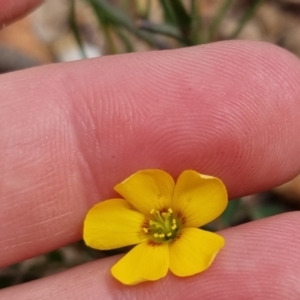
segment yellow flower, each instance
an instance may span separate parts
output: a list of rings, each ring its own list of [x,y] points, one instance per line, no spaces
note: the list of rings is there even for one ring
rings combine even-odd
[[[84,224],[84,240],[88,246],[102,250],[113,249],[138,244],[111,268],[112,275],[124,284],[132,285],[140,282],[157,280],[165,276],[169,269],[174,274],[181,277],[193,275],[203,271],[209,267],[220,249],[224,246],[224,238],[214,233],[198,229],[220,215],[224,210],[227,204],[227,193],[224,184],[217,178],[201,174],[191,170],[184,171],[179,177],[176,183],[169,174],[161,170],[150,169],[137,172],[116,186],[115,190],[125,199],[111,199],[100,203],[91,208],[86,217]]]

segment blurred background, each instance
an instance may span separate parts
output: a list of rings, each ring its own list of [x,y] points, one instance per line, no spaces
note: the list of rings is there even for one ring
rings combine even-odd
[[[10,72],[35,66],[57,62],[63,62],[114,54],[141,51],[171,49],[230,39],[243,39],[264,41],[278,45],[300,57],[300,0],[72,0],[46,0],[42,6],[25,18],[0,31],[0,73]],[[226,211],[219,219],[208,225],[207,229],[214,231],[277,214],[300,209],[300,175],[293,180],[273,190],[231,201]],[[92,260],[121,252],[125,249],[114,251],[95,251],[86,247],[82,241],[52,252],[0,270],[0,288],[22,283],[55,273]]]

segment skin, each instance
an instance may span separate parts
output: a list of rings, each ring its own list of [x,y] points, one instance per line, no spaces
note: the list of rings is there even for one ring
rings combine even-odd
[[[38,5],[44,1],[40,0],[33,0],[17,1],[9,0],[11,1],[5,0],[0,0],[0,22],[1,26],[0,28],[2,28],[6,26],[13,21],[23,16]]]
[[[184,169],[192,169],[219,177],[225,182],[231,198],[269,189],[294,177],[300,170],[299,150],[300,110],[300,61],[285,50],[268,44],[248,41],[230,41],[178,50],[140,53],[100,58],[65,64],[49,65],[0,76],[0,266],[3,267],[46,252],[79,240],[82,235],[82,223],[87,210],[96,202],[115,196],[112,191],[113,186],[137,170],[148,168],[162,168],[176,176]],[[65,272],[32,282],[0,291],[0,299],[117,299],[224,299],[298,299],[300,295],[299,270],[300,216],[297,211],[250,223],[220,232],[226,238],[226,245],[210,268],[203,273],[189,278],[177,278],[171,274],[161,281],[129,287],[121,285],[111,277],[109,269],[120,256],[112,257],[83,265]],[[0,0],[0,23],[23,15],[40,1],[18,1]]]

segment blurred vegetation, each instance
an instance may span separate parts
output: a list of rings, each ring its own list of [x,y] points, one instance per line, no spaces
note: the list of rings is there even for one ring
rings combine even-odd
[[[202,16],[199,1],[195,0],[159,0],[155,1],[149,0],[137,1],[117,0],[113,1],[103,0],[84,0],[92,9],[97,19],[98,24],[105,41],[106,54],[112,54],[136,51],[137,43],[142,43],[151,49],[170,49],[207,43],[224,39],[235,39],[256,12],[263,0],[246,1],[242,0],[223,0],[212,18],[208,20]],[[108,251],[102,252],[89,249],[81,242],[47,254],[4,269],[0,270],[0,288],[25,282],[63,270],[88,261],[118,253],[119,251]],[[276,214],[296,209],[296,206],[282,201],[272,193],[268,192],[263,194],[255,195],[231,201],[222,216],[206,227],[213,231],[219,230]],[[239,21],[236,27],[226,36],[220,37],[219,30],[225,16],[232,12],[233,5],[239,3]],[[81,32],[76,17],[76,4],[75,0],[70,0],[72,4],[69,19],[70,26],[83,55],[85,54]]]
[[[199,0],[160,0],[156,1],[150,0],[137,0],[133,1],[121,0],[117,1],[99,0],[85,0],[92,8],[96,16],[100,27],[105,37],[105,43],[110,54],[120,53],[120,48],[124,48],[126,52],[135,52],[135,44],[137,40],[144,42],[154,49],[169,49],[212,42],[218,40],[218,30],[225,15],[228,14],[235,0],[224,0],[216,12],[213,18],[208,22],[202,18],[200,9]],[[252,17],[263,0],[254,0],[252,1],[244,2],[243,12],[237,25],[225,39],[234,39],[242,30],[246,24]],[[79,29],[76,25],[75,6],[75,0],[72,0],[72,6],[70,20],[71,26],[81,51],[84,53],[83,45]],[[158,14],[160,21],[155,21]]]

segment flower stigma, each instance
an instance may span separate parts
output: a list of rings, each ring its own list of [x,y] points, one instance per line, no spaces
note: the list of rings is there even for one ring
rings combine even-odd
[[[179,219],[175,217],[172,209],[168,208],[167,210],[163,210],[161,211],[152,209],[150,212],[151,218],[147,223],[147,225],[142,228],[144,233],[149,234],[151,238],[155,243],[159,243],[168,242],[175,239],[181,227],[181,223]]]

